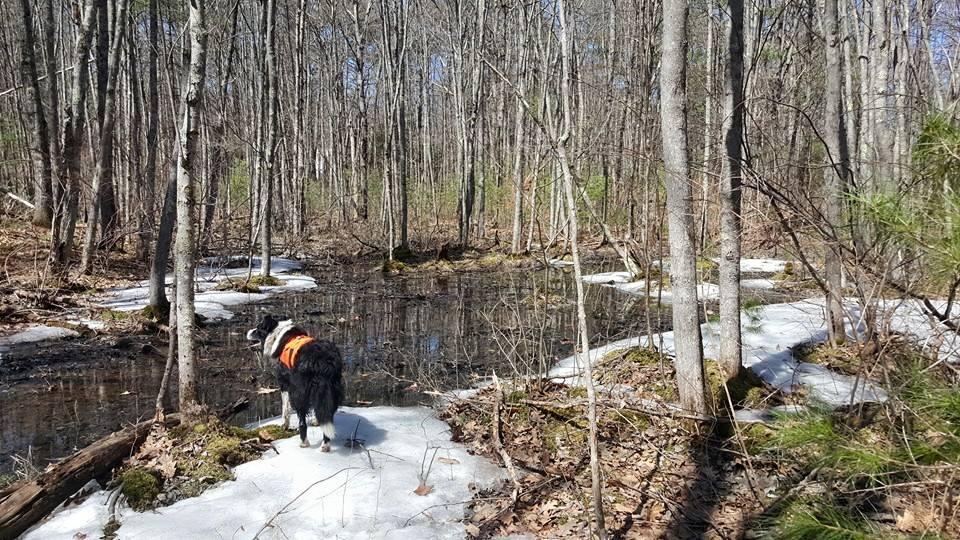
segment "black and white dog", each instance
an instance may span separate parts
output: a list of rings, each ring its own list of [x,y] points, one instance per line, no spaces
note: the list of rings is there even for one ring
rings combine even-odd
[[[306,416],[309,410],[313,409],[316,421],[323,433],[322,452],[330,451],[329,441],[335,437],[333,418],[344,397],[341,355],[336,345],[328,341],[314,339],[290,320],[278,320],[267,314],[255,328],[247,332],[247,340],[262,343],[264,357],[276,361],[278,384],[281,391],[283,423],[284,428],[289,428],[291,406],[298,416],[301,447],[308,448]]]

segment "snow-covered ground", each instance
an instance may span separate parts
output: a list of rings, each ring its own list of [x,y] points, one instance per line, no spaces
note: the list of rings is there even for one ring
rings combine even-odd
[[[197,293],[195,298],[196,312],[210,320],[223,320],[232,318],[233,314],[229,307],[261,301],[276,293],[310,289],[318,286],[312,277],[291,272],[301,269],[302,265],[296,261],[275,257],[271,258],[271,275],[284,282],[280,286],[259,286],[261,293],[248,293],[215,290],[219,284],[227,279],[244,280],[248,272],[246,265],[239,268],[224,268],[227,262],[246,262],[246,257],[236,256],[228,258],[205,258],[197,268]],[[149,296],[149,284],[145,280],[133,287],[112,289],[106,292],[99,302],[99,306],[118,311],[133,311],[142,309],[147,305]],[[257,275],[261,262],[260,257],[253,257],[253,275]],[[169,292],[174,278],[172,274],[165,277]]]
[[[149,513],[122,509],[122,526],[117,532],[119,539],[254,538],[260,532],[260,538],[432,538],[464,538],[464,503],[472,500],[474,488],[489,486],[504,477],[503,471],[488,459],[470,455],[463,446],[450,441],[449,426],[435,418],[435,411],[421,407],[342,408],[336,415],[337,434],[331,453],[319,452],[320,428],[308,428],[312,448],[300,449],[298,436],[275,442],[279,455],[269,450],[262,458],[234,468],[236,480],[224,483],[198,496]],[[106,492],[96,492],[79,505],[60,511],[25,534],[23,539],[40,540],[99,538],[108,517]],[[423,496],[414,493],[420,483],[421,471],[430,470],[425,483],[433,489]],[[355,433],[366,449],[346,447],[345,441]]]
[[[582,276],[584,283],[604,285],[635,296],[659,296],[660,301],[667,303],[672,301],[673,296],[668,285],[658,292],[659,283],[651,283],[648,292],[646,280],[634,280],[634,276],[625,271],[613,271]],[[766,273],[771,274],[783,271],[790,262],[771,259],[755,259],[749,258],[741,260],[741,271],[747,273]],[[698,299],[703,300],[719,300],[719,288],[716,284],[702,283],[698,285]],[[742,279],[741,286],[748,289],[771,289],[775,288],[775,282],[768,278]],[[664,264],[664,268],[668,268],[668,264]],[[719,262],[717,258],[712,261]]]
[[[768,383],[787,392],[803,387],[811,397],[828,404],[839,405],[850,402],[852,395],[858,401],[873,401],[886,399],[884,392],[872,384],[834,372],[823,366],[796,361],[790,349],[802,343],[826,341],[825,302],[821,297],[796,302],[761,306],[752,311],[749,317],[744,317],[743,348],[743,362]],[[937,348],[942,357],[960,359],[960,345],[954,332],[945,332],[943,325],[933,324],[923,314],[916,302],[904,301],[886,301],[879,306],[880,320],[889,321],[890,329],[913,336],[921,346]],[[584,360],[581,354],[562,359],[549,373],[551,377],[575,383],[579,380]],[[647,344],[647,336],[642,336],[614,342],[590,349],[589,357],[593,363],[610,351]],[[718,323],[708,323],[701,325],[705,357],[718,358],[720,340]],[[664,352],[672,356],[674,349],[674,335],[672,331],[653,335],[653,345],[660,347],[661,338]],[[848,304],[848,331],[852,332],[861,326],[860,311],[851,300]],[[952,339],[941,339],[953,335]]]
[[[245,264],[242,268],[224,268],[227,262],[246,261],[246,256],[235,256],[227,258],[206,258],[197,266],[197,291],[195,303],[197,313],[212,321],[226,320],[234,317],[230,307],[261,301],[274,294],[284,292],[305,290],[317,287],[316,281],[311,276],[291,273],[303,267],[299,262],[277,257],[271,258],[271,275],[282,281],[283,285],[259,287],[261,293],[247,293],[215,290],[222,281],[229,279],[245,279],[248,271]],[[148,304],[149,286],[148,281],[142,281],[131,287],[108,289],[97,301],[98,307],[124,312],[141,310]],[[71,329],[39,325],[31,325],[11,335],[0,337],[0,347],[50,340],[77,337],[78,333]],[[64,318],[64,322],[85,326],[93,330],[99,330],[105,326],[103,322],[71,315]],[[253,274],[257,275],[262,260],[258,257],[253,257]],[[175,277],[170,273],[166,278],[168,298],[172,292],[170,287]]]
[[[0,337],[0,347],[5,347],[22,344],[48,340],[54,340],[80,336],[77,331],[67,328],[43,325],[34,325],[11,335]]]

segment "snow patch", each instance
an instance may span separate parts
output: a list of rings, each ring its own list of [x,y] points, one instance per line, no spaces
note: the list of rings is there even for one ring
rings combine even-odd
[[[875,385],[834,372],[823,366],[796,361],[790,348],[805,342],[823,342],[826,338],[824,299],[812,299],[798,302],[760,306],[744,321],[743,336],[743,363],[768,383],[788,393],[804,386],[812,398],[834,406],[849,402],[853,395],[857,401],[880,401],[886,399],[886,394]],[[578,384],[581,375],[583,358],[578,354],[562,360],[548,373],[551,377]],[[705,357],[718,358],[720,344],[719,325],[715,323],[704,323],[701,327]],[[641,336],[611,343],[590,350],[590,360],[595,363],[607,352],[647,344],[647,336]],[[653,345],[661,348],[668,355],[674,354],[674,335],[672,331],[653,335]],[[857,321],[860,313],[852,306],[849,311],[852,320]],[[902,317],[898,311],[894,317]]]
[[[196,312],[211,321],[229,320],[234,316],[229,307],[258,302],[278,293],[307,290],[318,287],[316,282],[311,276],[289,273],[301,269],[302,265],[297,261],[276,257],[271,258],[271,275],[282,281],[281,285],[260,287],[260,293],[245,293],[233,291],[219,291],[215,289],[219,283],[228,279],[245,279],[248,273],[245,256],[234,256],[222,258],[207,258],[202,260],[195,271],[197,276],[195,302]],[[149,286],[145,280],[132,287],[111,289],[100,299],[98,306],[118,311],[136,311],[148,306]],[[259,271],[261,261],[260,257],[253,257],[253,275]],[[170,286],[173,282],[173,275],[168,275],[166,279],[168,296],[172,294]],[[227,268],[242,263],[242,267]]]
[[[67,328],[53,326],[39,325],[34,325],[11,335],[0,337],[0,346],[10,346],[49,340],[54,340],[77,337],[80,335],[77,331]]]
[[[487,459],[471,455],[463,446],[450,441],[449,426],[436,418],[433,410],[422,407],[385,407],[359,408],[343,407],[334,419],[340,438],[333,441],[331,453],[320,453],[321,428],[308,427],[311,448],[299,449],[299,436],[274,442],[279,454],[268,451],[262,458],[234,468],[235,478],[192,498],[155,511],[140,513],[124,508],[118,537],[161,539],[200,538],[252,538],[273,518],[271,525],[262,532],[259,538],[464,538],[464,504],[472,499],[474,486],[488,486],[504,477],[504,471]],[[24,535],[24,539],[73,540],[75,533],[86,533],[88,538],[98,538],[106,521],[106,496],[101,492],[69,510],[62,510]],[[421,469],[431,471],[425,483],[433,488],[426,496],[415,495]],[[345,441],[350,436],[362,441],[362,447],[348,448]],[[279,417],[267,423],[279,424]]]

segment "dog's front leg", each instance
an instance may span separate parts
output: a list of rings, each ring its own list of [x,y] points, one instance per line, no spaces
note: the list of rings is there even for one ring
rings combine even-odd
[[[290,403],[289,393],[285,391],[281,392],[282,410],[282,426],[284,430],[290,429],[290,418],[292,413]]]

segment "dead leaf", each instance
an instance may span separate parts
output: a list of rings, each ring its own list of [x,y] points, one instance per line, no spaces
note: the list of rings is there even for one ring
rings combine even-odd
[[[460,464],[459,460],[451,458],[441,457],[439,457],[437,461],[443,464],[453,465]]]
[[[258,395],[274,393],[274,392],[278,391],[278,388],[266,388],[262,387],[257,389],[257,393]]]
[[[422,483],[414,491],[414,493],[420,496],[425,496],[432,492],[433,487]]]
[[[480,535],[480,531],[479,527],[473,524],[465,524],[465,531],[468,537],[476,537]]]
[[[414,383],[403,389],[405,391],[410,391],[414,392],[419,390],[419,385],[416,383]]]
[[[275,441],[276,439],[269,431],[265,429],[261,429],[258,433],[258,437],[263,441],[268,442]]]
[[[87,538],[87,534],[82,532],[76,532],[73,537],[74,540],[84,540]]]
[[[128,390],[118,394],[121,396],[127,396],[132,394],[132,392]]]

